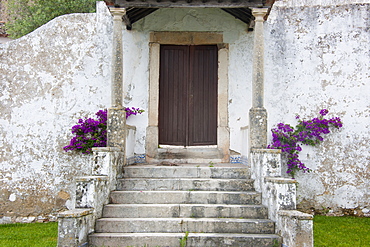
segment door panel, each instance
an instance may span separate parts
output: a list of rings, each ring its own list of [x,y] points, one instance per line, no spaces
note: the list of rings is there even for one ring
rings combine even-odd
[[[217,46],[191,46],[190,49],[190,82],[189,123],[189,145],[193,146],[196,145],[210,145],[217,144],[217,67]]]
[[[160,63],[160,78],[159,95],[160,99],[159,106],[159,144],[184,145],[186,138],[188,102],[187,98],[188,68],[189,54],[186,46],[161,46]]]
[[[210,145],[217,144],[217,46],[188,46],[162,45],[160,56],[160,74],[159,97],[159,144],[191,146],[200,145]]]

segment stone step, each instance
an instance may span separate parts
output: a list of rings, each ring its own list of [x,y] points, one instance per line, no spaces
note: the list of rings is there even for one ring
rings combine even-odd
[[[250,178],[249,170],[246,166],[229,164],[162,164],[162,166],[148,164],[128,166],[124,168],[123,178],[118,180],[117,190],[110,193],[110,203],[104,207],[103,218],[96,221],[95,232],[89,236],[89,246],[124,246],[149,247],[180,246],[180,240],[185,241],[185,233],[187,233],[186,247],[253,246],[281,246],[281,238],[275,234],[275,223],[267,218],[268,216],[267,208],[261,205],[261,193],[254,191],[253,182]]]
[[[136,218],[148,218],[152,217],[156,218],[177,217],[199,218],[203,217],[208,218],[239,218],[262,219],[267,219],[267,208],[261,205],[237,205],[215,204],[109,204],[104,207],[103,217],[108,218],[123,218],[127,217]]]
[[[182,164],[181,166],[166,166],[144,165],[128,166],[124,168],[123,175],[124,178],[212,178],[235,179],[250,179],[250,173],[249,169],[245,166],[241,165],[231,165],[225,168],[225,164],[218,164],[210,165],[214,167],[205,166],[205,164],[196,164],[186,165]]]
[[[176,247],[180,246],[180,240],[186,243],[187,247],[222,247],[226,246],[231,247],[265,247],[281,246],[281,237],[274,234],[247,234],[225,233],[189,233],[185,242],[185,233],[95,233],[89,236],[89,246],[94,247],[102,246],[109,247],[145,246],[148,247]]]
[[[261,194],[257,192],[237,192],[209,191],[113,191],[110,195],[110,199],[111,203],[116,204],[261,204]]]
[[[192,232],[209,233],[238,233],[261,234],[270,234],[274,233],[274,224],[271,220],[265,219],[246,219],[224,218],[104,218],[96,221],[95,232],[128,232],[126,233],[134,232],[144,232],[151,233],[155,232],[170,233]]]
[[[188,163],[192,163],[201,162],[206,163],[210,161],[217,162],[221,162],[223,155],[222,149],[208,147],[208,148],[197,147],[185,148],[174,148],[170,146],[160,145],[160,148],[158,148],[158,155],[156,160],[160,161],[181,162]]]
[[[216,191],[254,191],[253,180],[249,179],[225,179],[203,178],[153,178],[149,179],[137,178],[127,178],[123,179],[118,179],[117,190],[142,191],[151,191],[155,190],[160,191],[167,191],[171,190],[176,191],[188,191],[190,190],[203,191],[211,190]]]

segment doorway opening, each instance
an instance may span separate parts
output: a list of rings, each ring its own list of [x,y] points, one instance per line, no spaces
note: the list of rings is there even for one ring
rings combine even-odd
[[[185,146],[194,146],[217,145],[217,107],[218,103],[217,99],[218,95],[218,50],[217,45],[161,45],[160,50],[159,98],[159,116],[158,120],[159,134],[159,144]]]
[[[184,163],[205,162],[228,162],[230,153],[229,149],[230,143],[228,120],[228,59],[229,49],[228,44],[223,42],[223,34],[219,32],[151,32],[150,37],[149,50],[150,54],[149,69],[149,90],[148,123],[146,139],[146,162],[156,162],[168,159],[177,159]],[[202,77],[209,81],[204,83],[193,83]],[[167,67],[160,65],[163,63],[168,65],[167,69],[161,71]],[[175,80],[180,81],[175,88]],[[212,85],[212,89],[207,88]]]

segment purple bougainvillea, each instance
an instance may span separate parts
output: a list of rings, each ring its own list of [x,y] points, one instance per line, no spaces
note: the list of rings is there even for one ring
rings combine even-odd
[[[308,172],[311,170],[301,162],[299,158],[299,153],[302,149],[299,143],[314,146],[324,141],[322,135],[330,133],[330,128],[333,127],[339,129],[343,126],[341,119],[337,117],[329,119],[325,119],[324,116],[328,114],[327,108],[320,111],[320,117],[309,120],[301,120],[299,116],[295,116],[299,123],[295,128],[288,124],[279,123],[276,128],[272,128],[272,143],[266,148],[273,148],[280,149],[286,154],[288,167],[287,171],[294,179],[295,171],[301,170],[304,172]]]
[[[107,110],[99,110],[95,115],[97,116],[97,120],[91,118],[79,119],[78,124],[72,127],[72,132],[75,136],[70,140],[70,144],[62,148],[66,151],[73,151],[73,150],[87,154],[92,153],[92,147],[105,147],[107,143]],[[126,118],[132,115],[142,114],[144,110],[138,108],[130,107],[125,108],[126,114]]]
[[[125,109],[126,113],[126,119],[132,115],[142,114],[144,111],[143,109],[131,107],[130,109],[130,107],[126,107]]]

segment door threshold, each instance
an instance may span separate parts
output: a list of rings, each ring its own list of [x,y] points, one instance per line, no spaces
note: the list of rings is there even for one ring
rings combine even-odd
[[[210,160],[214,159],[215,162],[221,162],[223,157],[222,150],[218,149],[217,146],[213,147],[206,147],[184,148],[183,146],[179,148],[167,147],[158,148],[157,159],[160,161],[169,160],[173,160],[176,162],[188,163],[192,163],[196,162],[198,163],[202,160]]]

